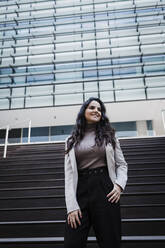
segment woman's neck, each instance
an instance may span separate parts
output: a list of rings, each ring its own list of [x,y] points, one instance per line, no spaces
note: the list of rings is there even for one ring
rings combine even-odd
[[[92,131],[96,129],[96,127],[97,123],[95,122],[91,123],[86,123],[86,125],[85,130],[88,131]]]

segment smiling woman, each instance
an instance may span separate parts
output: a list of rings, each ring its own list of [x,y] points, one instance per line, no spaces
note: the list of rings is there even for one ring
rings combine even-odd
[[[127,179],[127,164],[122,153],[118,139],[115,136],[115,131],[112,127],[106,115],[106,110],[102,101],[98,98],[91,97],[83,104],[78,114],[75,127],[70,137],[66,140],[65,163],[65,197],[68,217],[66,221],[64,245],[65,248],[82,248],[86,247],[87,237],[91,226],[93,226],[99,246],[100,247],[108,248],[111,246],[116,248],[120,248],[121,235],[120,198],[120,193],[124,190]]]
[[[100,121],[101,117],[101,108],[100,104],[96,101],[92,101],[88,106],[86,109],[85,114],[85,116],[87,123],[94,123]]]

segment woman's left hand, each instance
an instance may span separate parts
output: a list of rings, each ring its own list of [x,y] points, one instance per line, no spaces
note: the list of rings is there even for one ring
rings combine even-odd
[[[121,192],[122,190],[120,186],[116,184],[114,184],[113,190],[107,195],[108,201],[112,202],[113,204],[113,202],[117,203],[119,201]]]

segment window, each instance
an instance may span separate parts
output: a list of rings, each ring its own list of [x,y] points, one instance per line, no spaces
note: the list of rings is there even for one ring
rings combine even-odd
[[[34,128],[34,126],[31,130],[31,136],[30,141],[33,142],[40,142],[49,141],[49,127],[38,127]]]
[[[58,105],[56,106],[61,105],[76,104],[82,104],[83,102],[83,95],[81,94],[70,94],[66,95],[56,95],[55,100],[55,105]]]
[[[44,96],[40,97],[26,97],[26,100],[25,107],[37,107],[52,106],[53,104],[53,96]]]
[[[115,92],[116,96],[116,100],[119,101],[134,100],[142,100],[146,98],[145,95],[145,93],[143,89],[133,89],[129,90],[118,90]]]
[[[73,128],[73,125],[70,125],[66,126],[59,126],[51,127],[51,141],[56,141],[65,140],[67,137],[71,132]]]
[[[11,129],[10,131],[9,129],[8,143],[20,143],[21,139],[21,129]]]
[[[120,137],[136,137],[137,135],[137,131],[136,122],[131,122],[132,121],[128,122],[124,122],[112,123],[111,124],[116,130],[117,136]]]

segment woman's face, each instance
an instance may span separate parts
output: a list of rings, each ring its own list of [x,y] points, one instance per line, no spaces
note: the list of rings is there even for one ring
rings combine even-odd
[[[101,117],[101,108],[100,104],[96,101],[91,101],[87,108],[86,107],[85,114],[85,118],[87,122],[88,123],[95,123],[100,121]]]

